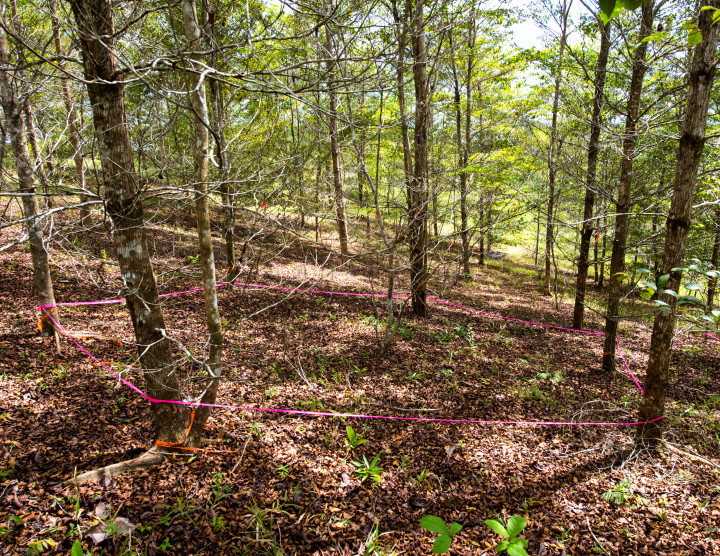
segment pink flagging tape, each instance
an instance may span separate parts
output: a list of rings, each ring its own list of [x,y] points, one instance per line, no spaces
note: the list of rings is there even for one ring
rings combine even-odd
[[[707,332],[706,335],[711,338],[717,341],[720,341],[720,336],[717,336],[719,335],[713,333]]]
[[[162,403],[176,405],[189,406],[194,408],[202,407],[273,413],[290,415],[343,418],[373,419],[462,424],[507,425],[542,426],[637,426],[651,423],[661,420],[663,416],[647,421],[625,422],[577,422],[569,421],[565,422],[547,421],[502,421],[467,419],[452,419],[417,417],[378,415],[350,413],[312,411],[272,408],[250,407],[226,404],[202,403],[178,400],[166,400],[152,398],[133,384],[114,371],[108,363],[100,361],[68,334],[62,326],[46,313],[55,326],[62,332],[84,353],[100,365],[104,367],[120,381],[151,403]]]
[[[428,297],[427,299],[434,302],[445,305],[450,306],[496,318],[537,326],[578,333],[601,336],[605,336],[606,333],[574,329],[519,319],[514,318],[488,312]],[[624,363],[625,367],[633,381],[642,394],[644,391],[636,377],[630,368],[623,354],[622,354],[618,340],[616,338],[616,345],[620,356]]]
[[[265,408],[220,404],[210,404],[176,400],[165,400],[152,398],[142,390],[113,370],[110,364],[99,360],[79,343],[56,321],[52,317],[49,310],[56,306],[76,306],[121,303],[126,299],[113,299],[96,301],[59,303],[52,305],[39,306],[38,310],[45,313],[52,323],[84,353],[97,363],[104,367],[122,383],[151,403],[162,403],[195,407],[204,407],[299,415],[348,418],[375,419],[466,424],[546,426],[634,426],[647,424],[661,420],[663,416],[648,421],[626,422],[567,422],[545,421],[495,421],[468,419],[451,419],[378,415],[309,411],[273,408]],[[574,329],[508,317],[429,297],[429,301],[496,318],[537,326],[604,337],[604,333]],[[235,282],[234,285],[246,287],[306,293],[368,297],[388,297],[384,294],[374,294],[315,290]],[[188,290],[163,294],[158,297],[168,297],[203,291],[204,287]],[[644,392],[637,379],[631,370],[624,356],[619,352],[627,370],[640,391]],[[409,295],[393,295],[394,298],[408,299]],[[223,286],[229,283],[221,282],[216,286]]]

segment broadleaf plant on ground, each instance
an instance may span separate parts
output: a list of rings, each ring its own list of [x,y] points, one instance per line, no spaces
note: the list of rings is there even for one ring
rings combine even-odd
[[[506,551],[509,556],[528,556],[527,549],[528,543],[525,539],[518,536],[527,525],[527,521],[521,516],[513,516],[507,523],[507,529],[499,520],[488,519],[484,522],[492,531],[504,538],[495,548],[498,553]]]
[[[439,533],[433,544],[433,554],[443,554],[448,551],[452,543],[452,539],[462,529],[462,525],[454,521],[448,528],[446,523],[439,517],[431,515],[427,515],[419,520],[421,526],[431,532]]]

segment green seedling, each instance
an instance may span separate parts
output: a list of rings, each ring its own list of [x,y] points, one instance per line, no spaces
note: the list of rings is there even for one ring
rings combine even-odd
[[[382,468],[376,466],[380,458],[380,454],[379,452],[371,462],[368,462],[366,456],[363,456],[362,461],[354,461],[352,462],[356,469],[355,473],[361,484],[368,478],[372,478],[378,484],[381,480]]]
[[[512,516],[507,523],[507,529],[499,520],[489,519],[483,521],[491,530],[504,538],[496,547],[497,552],[507,551],[508,556],[528,556],[527,550],[528,544],[524,538],[517,537],[527,525],[527,521],[522,516]]]
[[[462,525],[454,522],[448,527],[442,519],[436,516],[430,515],[426,515],[418,521],[422,527],[433,533],[439,533],[433,544],[433,554],[443,554],[449,550],[454,536],[462,529]]]
[[[347,437],[345,440],[345,445],[350,451],[365,443],[369,441],[360,434],[355,432],[353,428],[349,426],[346,426],[346,431]]]

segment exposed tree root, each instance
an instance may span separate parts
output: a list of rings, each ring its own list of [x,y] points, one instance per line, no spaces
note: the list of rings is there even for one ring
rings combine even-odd
[[[716,469],[720,469],[720,466],[713,462],[696,454],[684,451],[680,449],[676,446],[664,440],[663,444],[666,449],[671,452],[679,456],[686,458],[695,463],[699,463],[703,464],[708,465]]]
[[[161,448],[154,447],[136,458],[107,466],[80,474],[64,483],[67,486],[75,484],[84,484],[94,482],[99,482],[106,478],[110,478],[135,469],[151,467],[162,463],[170,453]]]

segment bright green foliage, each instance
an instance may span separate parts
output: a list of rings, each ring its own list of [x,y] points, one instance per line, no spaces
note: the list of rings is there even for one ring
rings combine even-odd
[[[484,522],[488,527],[496,533],[504,538],[496,547],[497,552],[507,551],[508,556],[528,556],[527,550],[528,544],[524,538],[517,537],[527,525],[527,521],[522,516],[512,516],[507,524],[507,529],[499,520],[488,519]]]
[[[442,554],[448,551],[451,545],[453,537],[462,529],[462,525],[454,522],[448,527],[442,519],[436,516],[428,515],[420,519],[420,525],[424,528],[431,532],[438,533],[438,536],[435,540],[433,546],[433,554]]]
[[[347,437],[345,440],[345,445],[350,451],[365,443],[369,441],[360,434],[355,432],[353,428],[349,426],[346,426],[346,431]]]
[[[371,478],[378,484],[381,480],[382,468],[376,466],[379,460],[380,454],[379,452],[372,461],[368,463],[367,457],[363,455],[362,461],[355,461],[351,462],[357,467],[355,473],[362,484],[366,479]]]

